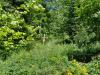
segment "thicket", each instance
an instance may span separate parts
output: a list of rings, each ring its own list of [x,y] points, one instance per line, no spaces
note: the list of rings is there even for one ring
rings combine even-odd
[[[96,75],[94,74],[99,75],[100,73],[100,55],[100,24],[100,0],[0,0],[0,75]]]
[[[34,40],[35,39],[39,38],[38,35],[40,32],[38,31],[42,29],[41,28],[40,25],[45,22],[46,18],[46,14],[44,13],[45,9],[39,2],[41,2],[37,0],[27,1],[27,2],[23,0],[12,0],[14,1],[8,0],[3,0],[1,1],[0,2],[0,56],[4,58],[2,59],[7,59],[5,58],[13,52],[18,52],[21,48],[25,48],[31,44]]]

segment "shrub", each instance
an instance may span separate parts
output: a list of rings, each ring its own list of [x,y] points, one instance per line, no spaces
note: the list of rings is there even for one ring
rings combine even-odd
[[[89,75],[99,75],[100,73],[100,60],[96,60],[96,59],[87,64],[88,71]],[[100,59],[100,57],[98,57],[99,59]]]
[[[88,75],[88,70],[86,66],[81,64],[82,63],[79,63],[75,60],[71,60],[73,61],[69,62],[69,64],[67,68],[67,72],[66,70],[65,75]]]
[[[5,1],[6,2],[2,1],[0,3],[0,55],[1,53],[0,57],[2,57],[4,59],[11,54],[13,53],[11,52],[17,52],[20,50],[18,49],[25,48],[26,48],[28,44],[29,44],[34,41],[34,40],[37,36],[37,30],[40,30],[40,26],[39,28],[38,23],[41,24],[42,22],[37,21],[37,19],[35,15],[38,13],[38,14],[41,13],[40,15],[41,17],[42,12],[43,14],[45,9],[42,7],[43,6],[36,1],[30,1],[26,2],[23,4],[22,4],[18,7],[16,6],[15,8],[14,6],[9,3],[11,2]],[[25,21],[27,20],[25,20],[27,17],[25,19],[23,15],[31,14],[31,13],[33,14],[32,17],[33,19],[33,16],[35,16],[34,17],[33,21],[37,24],[32,25],[30,22],[30,24]],[[8,8],[9,8],[9,10],[5,10]]]

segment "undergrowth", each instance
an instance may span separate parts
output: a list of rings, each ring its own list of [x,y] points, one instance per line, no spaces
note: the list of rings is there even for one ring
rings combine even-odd
[[[55,44],[56,41],[52,41],[44,45],[39,43],[36,44],[34,48],[29,51],[23,50],[22,50],[18,53],[13,53],[11,57],[10,57],[6,60],[4,61],[0,60],[0,75],[95,75],[93,74],[98,75],[100,74],[99,70],[100,72],[100,59],[99,59],[100,57],[94,57],[94,59],[91,59],[91,61],[87,63],[80,62],[73,58],[74,59],[69,60],[69,55],[67,54],[70,54],[74,52],[75,54],[75,51],[79,51],[82,52],[82,49],[80,49],[75,45],[77,44],[70,44],[66,45],[62,44]]]

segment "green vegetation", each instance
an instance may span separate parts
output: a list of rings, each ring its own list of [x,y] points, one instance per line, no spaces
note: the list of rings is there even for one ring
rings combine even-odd
[[[51,42],[50,42],[45,45],[39,44],[37,44],[35,48],[30,51],[28,51],[28,52],[24,50],[20,51],[17,55],[16,53],[12,54],[12,56],[5,61],[3,62],[2,60],[0,63],[0,74],[3,75],[92,75],[96,74],[98,75],[100,74],[99,70],[100,72],[100,60],[96,57],[87,64],[81,62],[77,62],[76,60],[69,61],[68,58],[68,56],[63,52],[67,51],[67,53],[69,53],[77,50],[76,46],[74,44],[66,45],[55,45],[55,43]]]
[[[0,0],[0,75],[100,75],[100,25],[99,27],[100,21],[100,0]]]

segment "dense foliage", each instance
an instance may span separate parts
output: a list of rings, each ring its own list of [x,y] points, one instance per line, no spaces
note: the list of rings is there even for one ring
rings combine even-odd
[[[37,38],[38,33],[36,32],[41,29],[40,24],[42,24],[42,20],[44,20],[46,18],[44,12],[45,8],[40,4],[39,3],[38,1],[30,1],[20,5],[21,6],[17,6],[11,5],[11,3],[7,1],[7,2],[2,1],[1,3],[0,1],[0,53],[2,57],[3,55],[3,58],[7,58],[5,57],[10,54],[13,51],[18,51],[21,47],[25,47],[29,44],[36,38]],[[15,4],[17,3],[12,3]]]
[[[65,50],[66,50],[68,54],[69,53],[79,50],[80,50],[82,49],[78,49],[74,44],[66,45],[55,45],[55,43],[53,42],[49,42],[48,44],[44,46],[44,45],[39,44],[38,43],[34,49],[28,52],[24,50],[19,52],[20,53],[16,54],[14,53],[10,58],[3,62],[4,61],[0,61],[0,74],[3,75],[94,75],[94,74],[98,75],[100,74],[99,70],[100,72],[100,58],[97,57],[100,57],[100,56],[92,58],[92,61],[86,64],[81,62],[77,62],[76,60],[69,61],[68,58],[69,57],[65,54]]]
[[[0,0],[0,75],[100,75],[100,25],[99,27],[100,21],[100,0]]]

